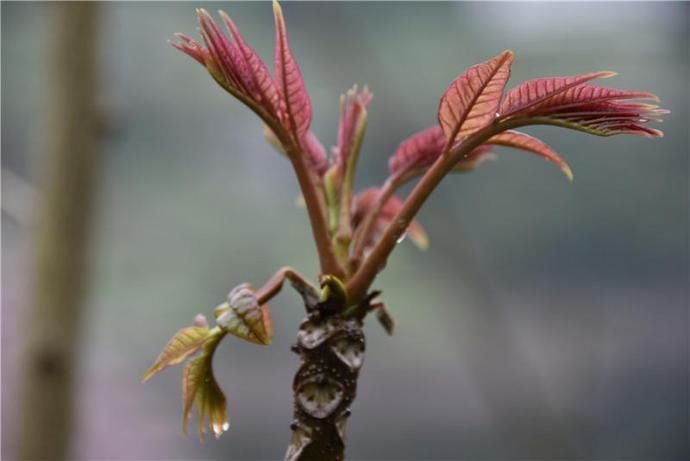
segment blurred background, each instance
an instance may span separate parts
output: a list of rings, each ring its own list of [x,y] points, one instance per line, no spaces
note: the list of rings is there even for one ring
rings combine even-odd
[[[689,7],[688,3],[288,3],[283,5],[292,45],[310,92],[315,115],[313,127],[326,146],[335,143],[339,95],[354,83],[367,84],[375,94],[357,180],[360,188],[382,182],[389,156],[405,136],[434,123],[439,96],[460,71],[509,47],[517,53],[511,84],[539,76],[569,75],[604,69],[620,73],[605,85],[656,92],[671,113],[662,127],[666,137],[652,140],[629,137],[600,138],[553,128],[528,129],[562,152],[576,175],[571,185],[553,165],[516,151],[498,150],[499,159],[471,174],[448,177],[419,215],[432,240],[425,254],[406,243],[401,244],[376,284],[399,325],[395,335],[388,338],[375,321],[369,321],[367,356],[349,426],[350,460],[484,459],[688,459],[688,242]],[[265,144],[258,119],[214,84],[203,68],[165,43],[177,30],[196,37],[194,7],[225,8],[266,62],[272,62],[273,20],[269,3],[118,3],[100,3],[95,37],[82,36],[82,44],[97,40],[98,102],[104,116],[93,199],[86,293],[78,325],[76,405],[70,455],[73,459],[280,459],[287,445],[292,411],[291,380],[299,359],[288,350],[304,313],[298,295],[287,289],[271,303],[276,331],[274,344],[265,349],[229,339],[216,354],[216,374],[228,397],[231,430],[221,438],[200,444],[194,435],[181,435],[180,369],[171,369],[142,386],[139,379],[174,331],[190,323],[196,313],[210,313],[232,287],[244,281],[259,285],[285,264],[311,277],[317,276],[316,256],[304,210],[293,205],[299,190],[288,163]],[[2,459],[16,459],[22,412],[22,348],[33,327],[27,309],[31,299],[36,205],[40,200],[39,173],[47,156],[36,140],[42,134],[41,115],[49,96],[51,25],[60,4],[2,2]]]

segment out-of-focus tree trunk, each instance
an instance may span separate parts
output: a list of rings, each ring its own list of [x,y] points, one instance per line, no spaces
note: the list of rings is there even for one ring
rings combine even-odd
[[[97,112],[96,108],[97,82],[97,4],[90,2],[50,4],[54,24],[48,39],[41,79],[46,99],[43,105],[40,137],[42,177],[34,238],[34,262],[27,314],[27,321],[24,331],[26,345],[21,369],[24,374],[20,433],[18,458],[23,459],[41,459],[60,460],[67,459],[72,429],[73,394],[77,365],[76,355],[82,303],[86,284],[86,254],[96,179],[97,153]]]

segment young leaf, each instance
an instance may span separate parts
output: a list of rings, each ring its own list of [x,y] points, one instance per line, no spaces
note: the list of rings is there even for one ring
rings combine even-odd
[[[532,107],[530,112],[536,114],[544,114],[556,112],[561,112],[565,110],[579,109],[583,107],[593,110],[624,112],[632,106],[624,105],[618,107],[614,101],[628,99],[645,99],[658,100],[657,96],[651,93],[646,92],[619,90],[592,85],[583,84],[578,85],[551,97]],[[644,106],[638,106],[642,111]]]
[[[227,89],[231,88],[250,97],[254,90],[251,72],[243,60],[237,45],[231,42],[223,33],[215,21],[205,9],[197,9],[197,13],[201,34],[211,59],[207,64],[208,70],[219,83]]]
[[[179,363],[187,357],[201,348],[208,339],[209,330],[208,326],[191,326],[182,329],[177,332],[164,348],[154,363],[144,375],[142,382],[146,381],[156,374],[168,367]]]
[[[251,47],[247,44],[239,30],[230,17],[224,11],[218,11],[227,28],[233,37],[240,51],[239,56],[244,61],[244,67],[249,71],[252,84],[253,94],[253,98],[267,109],[269,113],[278,114],[280,110],[280,96],[276,85],[267,67],[261,59]]]
[[[411,172],[423,169],[431,165],[438,157],[442,153],[446,140],[444,133],[440,126],[433,126],[414,134],[402,142],[397,149],[393,156],[390,157],[388,164],[391,175],[396,176],[402,176]]]
[[[310,166],[320,177],[325,173],[329,166],[329,165],[325,149],[322,144],[312,131],[308,130],[302,138],[302,145],[308,160]]]
[[[188,362],[184,368],[182,381],[183,395],[183,432],[187,434],[187,424],[193,404],[197,406],[198,420],[198,432],[202,441],[205,432],[204,425],[205,419],[208,418],[209,426],[216,437],[218,437],[229,428],[227,413],[226,399],[215,378],[212,366],[212,360],[217,346],[225,333],[218,330],[204,347],[202,354]]]
[[[432,165],[441,154],[446,141],[445,136],[440,127],[434,126],[413,135],[401,143],[395,154],[389,160],[389,170],[393,176],[409,178],[423,173],[425,169]],[[453,171],[460,172],[465,172],[473,170],[485,161],[494,158],[489,145],[480,145],[454,166]]]
[[[577,85],[534,106],[526,113],[527,121],[531,120],[537,123],[550,124],[574,129],[601,136],[609,136],[619,134],[635,134],[641,136],[662,136],[659,130],[648,128],[642,124],[653,121],[661,121],[658,117],[669,112],[648,104],[622,101],[628,99],[658,99],[654,94],[643,92],[618,90],[589,85]]]
[[[322,176],[329,167],[328,161],[325,150],[322,144],[313,132],[310,130],[302,137],[302,146],[307,157],[308,163],[312,170],[316,172],[318,176]],[[265,126],[263,134],[266,141],[277,151],[282,155],[286,155],[286,151],[280,141],[269,127]]]
[[[267,305],[259,305],[254,288],[247,284],[242,284],[234,288],[229,294],[227,301],[216,308],[215,312],[217,324],[226,332],[253,343],[263,345],[270,344],[273,334],[272,319]]]
[[[290,49],[282,10],[278,2],[274,0],[273,4],[276,32],[275,63],[275,72],[279,90],[285,107],[286,115],[284,122],[285,126],[292,132],[298,142],[307,131],[310,125],[312,115],[310,102],[299,67]]]
[[[496,57],[490,60],[471,67],[451,83],[441,99],[438,114],[438,119],[450,146],[460,139],[467,136],[491,123],[496,116],[504,89],[510,74],[510,69],[514,56],[511,51],[505,51]]]
[[[571,182],[573,178],[571,169],[561,157],[549,146],[540,140],[529,135],[512,130],[497,134],[489,139],[486,144],[500,145],[523,150],[536,154],[557,165]]]
[[[514,115],[524,113],[534,106],[543,102],[573,87],[594,79],[609,78],[616,75],[614,72],[602,71],[575,76],[541,78],[529,80],[524,82],[507,92],[500,106],[500,117],[503,118]]]
[[[350,158],[358,153],[352,151],[360,145],[367,117],[367,107],[371,101],[373,96],[366,86],[359,93],[356,84],[345,95],[341,95],[340,102],[340,117],[337,140],[337,144],[335,160],[338,165],[341,172],[343,173]]]
[[[182,33],[175,33],[174,35],[181,40],[176,43],[169,40],[168,43],[173,47],[193,58],[205,68],[210,57],[208,50],[196,41],[187,35]]]
[[[247,44],[237,28],[232,22],[228,15],[223,12],[219,12],[236,42],[231,41],[222,31],[216,22],[206,10],[197,9],[197,14],[204,46],[183,34],[174,34],[181,40],[177,43],[171,43],[172,46],[188,55],[204,66],[217,82],[221,86],[254,110],[261,108],[271,117],[277,120],[281,118],[281,102],[277,87],[265,65],[259,57]]]

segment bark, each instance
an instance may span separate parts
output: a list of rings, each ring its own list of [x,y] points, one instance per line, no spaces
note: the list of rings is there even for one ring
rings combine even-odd
[[[294,401],[294,418],[291,427],[293,434],[284,461],[340,461],[344,459],[345,443],[345,428],[356,393],[358,375],[364,359],[365,343],[361,315],[342,316],[345,306],[320,304],[307,296],[305,302],[309,315],[302,323],[293,350],[300,356],[302,363],[293,381]],[[367,308],[358,310],[365,313]]]
[[[52,5],[55,22],[44,66],[46,102],[43,106],[42,155],[45,159],[35,238],[34,269],[29,302],[23,362],[22,404],[18,459],[40,459],[59,460],[67,458],[72,427],[73,394],[79,321],[87,271],[85,264],[91,211],[95,187],[97,112],[95,107],[96,91],[96,59],[97,5],[91,2],[75,3]]]

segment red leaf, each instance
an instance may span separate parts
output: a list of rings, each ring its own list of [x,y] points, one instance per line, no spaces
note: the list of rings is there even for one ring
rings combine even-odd
[[[614,72],[603,71],[574,76],[541,78],[529,80],[522,83],[508,92],[500,106],[500,116],[503,118],[523,112],[538,104],[575,86],[594,79],[603,78],[608,78],[616,75]]]
[[[285,105],[286,115],[284,122],[289,130],[295,135],[295,139],[299,141],[309,128],[312,115],[310,102],[299,67],[289,47],[287,33],[282,10],[278,2],[274,0],[273,7],[276,29],[275,68],[276,78],[281,96]]]
[[[224,11],[218,11],[228,30],[232,35],[240,52],[240,56],[244,63],[244,67],[249,70],[252,86],[253,96],[256,101],[261,103],[269,112],[277,116],[280,108],[280,96],[275,83],[267,67],[261,59],[251,47],[245,41],[239,30],[229,16]]]
[[[530,114],[547,114],[562,111],[580,106],[591,106],[598,103],[608,102],[616,100],[629,99],[647,99],[658,100],[657,96],[647,92],[629,91],[612,89],[593,85],[580,84],[552,96],[536,105],[532,106],[529,111]],[[615,109],[615,106],[601,106]]]
[[[204,66],[219,84],[227,90],[236,95],[240,93],[257,105],[263,108],[276,119],[280,119],[280,95],[268,69],[258,55],[248,45],[228,15],[221,11],[220,15],[236,42],[231,41],[222,31],[218,25],[207,11],[203,9],[197,9],[197,14],[200,26],[200,31],[205,47],[184,34],[176,34],[180,41],[171,45],[188,55]]]
[[[180,42],[175,43],[169,40],[168,43],[175,48],[193,58],[203,66],[206,67],[206,63],[210,56],[208,50],[196,41],[187,35],[182,33],[174,33],[175,36],[180,39]]]
[[[646,137],[662,135],[661,131],[641,126],[646,122],[661,121],[658,117],[669,112],[653,105],[636,102],[622,101],[629,99],[658,99],[655,95],[646,92],[619,90],[584,84],[580,84],[572,87],[549,98],[521,112],[519,116],[527,116],[537,123],[550,124],[578,130],[601,136],[609,136],[619,134],[633,134]]]
[[[505,51],[496,57],[490,60],[471,67],[452,83],[441,98],[438,114],[439,123],[450,145],[454,143],[459,139],[483,128],[493,121],[497,113],[504,88],[510,74],[510,69],[514,56],[511,51]]]
[[[340,170],[344,172],[349,157],[357,141],[357,136],[362,134],[357,131],[361,128],[362,119],[367,115],[366,109],[373,97],[366,86],[359,93],[356,85],[341,96],[340,103],[340,116],[337,141],[336,157],[336,162],[339,166]]]
[[[206,62],[206,66],[209,71],[220,84],[226,86],[230,86],[239,91],[251,96],[252,88],[252,83],[249,69],[243,61],[238,47],[227,38],[207,11],[203,9],[197,9],[197,14],[200,25],[200,32],[206,45],[207,50],[211,59]]]
[[[571,182],[573,178],[571,170],[564,160],[549,146],[540,140],[526,134],[511,130],[504,132],[496,135],[489,139],[486,144],[492,144],[510,147],[527,151],[543,157],[557,165]]]
[[[394,155],[390,157],[388,164],[391,175],[400,176],[428,167],[436,160],[441,153],[446,143],[446,138],[440,126],[433,126],[422,131],[415,133],[400,144]]]
[[[322,144],[310,129],[302,138],[302,145],[309,161],[309,164],[316,173],[321,176],[325,173],[329,166],[325,150]]]

